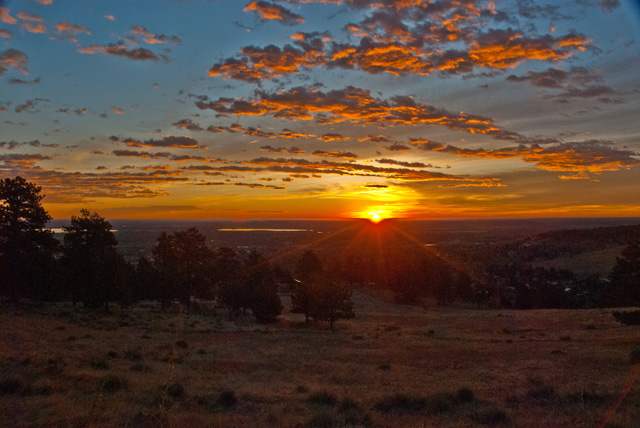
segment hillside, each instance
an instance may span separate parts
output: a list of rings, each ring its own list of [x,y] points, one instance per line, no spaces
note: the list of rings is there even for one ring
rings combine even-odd
[[[630,363],[630,354],[640,341],[640,329],[617,324],[609,310],[502,310],[438,309],[396,305],[359,293],[354,295],[356,319],[338,322],[336,331],[329,331],[323,323],[305,326],[300,316],[285,311],[278,323],[267,327],[254,324],[252,315],[229,323],[223,310],[201,303],[201,313],[187,314],[177,309],[163,314],[152,304],[140,304],[128,310],[108,314],[75,310],[65,304],[39,304],[16,309],[3,307],[0,317],[1,403],[0,426],[96,426],[174,427],[185,426],[266,427],[334,427],[348,426],[379,427],[433,426],[444,427],[538,427],[542,426],[629,427],[640,419],[640,391],[633,386],[624,397],[625,385],[632,385],[639,367]]]

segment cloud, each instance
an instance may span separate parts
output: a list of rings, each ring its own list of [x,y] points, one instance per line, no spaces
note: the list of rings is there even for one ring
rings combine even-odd
[[[351,138],[340,134],[332,133],[327,133],[318,138],[326,142],[335,141],[340,141],[345,140]]]
[[[388,146],[384,146],[383,148],[389,151],[407,151],[412,149],[410,147],[403,144],[402,143],[394,142],[392,145]]]
[[[483,149],[469,149],[436,143],[431,141],[423,142],[416,141],[412,143],[420,150],[431,151],[454,154],[459,156],[498,159],[520,158],[524,162],[535,164],[537,168],[550,171],[585,173],[598,173],[606,171],[614,171],[634,166],[640,164],[640,154],[629,150],[622,150],[615,147],[609,142],[598,140],[587,140],[589,141],[559,143],[544,148],[537,145],[524,145],[487,150]]]
[[[429,168],[434,167],[430,164],[425,164],[421,162],[413,162],[399,161],[391,159],[385,158],[381,158],[383,159],[376,159],[376,162],[384,164],[396,165],[401,166],[413,168]]]
[[[32,14],[24,11],[18,13],[17,17],[22,20],[30,21],[35,22],[43,22],[43,18],[40,16],[36,14]]]
[[[0,6],[0,21],[1,21],[7,24],[16,24],[17,20],[9,14],[10,10],[8,8]]]
[[[180,177],[180,170],[171,175],[164,171],[157,171],[133,173],[127,172],[86,173],[80,172],[67,172],[55,170],[46,170],[39,168],[31,168],[27,166],[20,170],[14,170],[30,181],[36,182],[47,190],[46,202],[51,203],[68,203],[73,204],[91,202],[99,198],[119,199],[140,198],[154,198],[167,196],[169,192],[157,187],[169,184],[186,183],[191,179],[185,177]],[[154,185],[155,189],[148,187]]]
[[[13,35],[14,34],[10,31],[5,29],[0,29],[0,38],[11,38]]]
[[[284,128],[280,134],[278,134],[278,137],[287,138],[312,138],[316,136],[312,134],[306,134],[302,132],[298,131],[293,131],[289,129],[285,128]]]
[[[176,36],[156,35],[149,32],[146,28],[137,25],[131,26],[131,32],[134,34],[143,36],[144,41],[149,44],[160,44],[167,43],[176,44],[176,45],[181,43],[181,39]]]
[[[78,48],[78,53],[89,54],[100,54],[123,57],[129,59],[139,61],[145,61],[149,60],[156,61],[161,60],[168,62],[169,60],[167,56],[163,55],[158,55],[144,48],[138,48],[134,49],[122,44],[118,44],[116,45],[111,45],[103,46],[93,45],[82,48]]]
[[[43,144],[38,140],[34,140],[26,142],[19,142],[12,140],[8,142],[0,142],[0,148],[5,148],[9,150],[12,150],[20,146],[43,147],[55,148],[60,145],[54,143],[52,144]]]
[[[192,122],[192,120],[187,118],[183,119],[178,121],[179,122],[172,123],[172,126],[193,131],[203,131],[203,129],[196,123]]]
[[[554,98],[561,102],[567,102],[569,98],[596,98],[617,94],[612,88],[601,84],[603,78],[593,71],[584,67],[572,67],[566,71],[559,68],[550,68],[542,72],[538,72],[530,71],[521,76],[511,75],[507,77],[507,81],[518,82],[528,82],[532,85],[538,87],[555,90],[563,90],[561,92],[546,98]]]
[[[188,136],[180,136],[168,135],[160,139],[151,139],[143,141],[131,138],[126,138],[121,140],[122,142],[131,147],[169,147],[176,148],[199,149],[206,149],[209,147],[200,145],[196,139]]]
[[[298,148],[293,146],[288,149],[284,147],[279,147],[275,148],[269,145],[264,145],[266,146],[261,146],[260,149],[268,152],[277,153],[287,153],[296,155],[300,155],[304,154],[304,151]]]
[[[371,9],[371,13],[358,23],[350,23],[346,27],[351,39],[356,38],[357,42],[336,42],[327,34],[311,33],[297,33],[292,36],[294,46],[287,44],[282,48],[272,45],[262,48],[253,46],[243,47],[238,55],[222,60],[209,69],[209,75],[252,82],[298,73],[303,69],[321,67],[360,70],[371,74],[388,73],[401,76],[410,75],[426,75],[438,72],[445,76],[454,74],[473,75],[479,67],[494,72],[516,67],[525,61],[538,60],[555,63],[586,49],[591,41],[586,36],[572,33],[557,37],[537,34],[532,21],[539,15],[557,19],[570,19],[557,12],[558,7],[520,6],[518,17],[509,10],[495,10],[495,5],[481,6],[469,1],[457,2],[449,1],[426,3],[419,1],[391,1],[367,2],[350,0],[344,4],[357,9]],[[520,24],[518,28],[505,28],[480,31],[491,20],[502,23]],[[252,2],[247,8],[257,9],[259,4],[280,7],[266,2]]]
[[[34,99],[28,100],[24,103],[16,106],[13,110],[17,113],[27,112],[28,113],[35,113],[39,111],[37,110],[36,109],[36,105],[37,106],[39,102],[47,102],[50,100],[40,98],[36,98]]]
[[[10,84],[22,84],[26,85],[39,84],[41,83],[41,76],[30,81],[25,80],[17,78],[12,78],[6,81]]]
[[[251,11],[256,12],[262,21],[275,20],[279,21],[283,24],[289,26],[303,23],[305,20],[302,16],[298,15],[279,5],[260,0],[254,0],[245,7],[243,11],[247,12]]]
[[[110,110],[114,113],[117,114],[126,114],[126,112],[122,109],[118,107],[112,106]]]
[[[109,20],[111,21],[115,21],[115,19],[114,15],[110,14],[111,15],[105,15],[104,18]]]
[[[618,0],[599,0],[597,3],[605,13],[608,13],[612,11],[620,6],[620,1]]]
[[[144,152],[129,150],[114,150],[113,153],[115,156],[122,157],[135,157],[156,159],[163,158],[168,158],[172,155],[167,152],[158,152],[154,154],[149,152]]]
[[[288,174],[341,175],[372,177],[380,177],[393,180],[418,182],[425,181],[442,181],[490,183],[497,182],[497,178],[460,176],[428,171],[421,171],[413,169],[399,168],[386,168],[354,162],[343,162],[325,161],[315,162],[303,159],[268,158],[264,157],[241,162],[245,165],[255,165],[253,166],[229,165],[213,169],[220,172],[261,172],[284,173]]]
[[[473,133],[489,134],[495,138],[512,140],[522,138],[517,134],[504,130],[496,125],[490,118],[462,113],[454,113],[428,105],[416,103],[411,97],[397,96],[387,100],[374,98],[369,91],[350,86],[341,90],[333,90],[326,92],[307,87],[296,87],[286,91],[269,92],[260,90],[256,90],[256,97],[251,99],[235,98],[222,98],[212,101],[199,100],[194,103],[201,109],[210,109],[216,111],[219,117],[229,115],[258,116],[268,116],[292,120],[313,120],[321,124],[344,122],[371,124],[378,124],[386,122],[392,125],[401,125],[431,124],[440,125],[450,129]],[[325,134],[322,139],[327,140],[345,138],[337,134]]]
[[[11,48],[0,52],[0,75],[4,75],[10,67],[26,75],[28,74],[27,63],[28,65],[29,60],[27,55],[21,51],[16,49]]]
[[[317,150],[312,153],[312,157],[313,156],[332,157],[348,159],[354,159],[359,158],[359,156],[351,152],[332,151],[330,152],[319,150]]]
[[[86,26],[71,24],[67,22],[58,22],[56,25],[56,30],[60,37],[68,40],[75,43],[78,42],[76,35],[84,33],[84,34],[91,35],[92,31]]]
[[[17,154],[13,153],[11,154],[0,154],[0,160],[7,166],[13,167],[17,166],[22,167],[26,167],[33,166],[34,162],[45,160],[49,160],[54,159],[50,156],[39,154]]]
[[[35,0],[39,3],[43,5],[51,5],[53,0]]]

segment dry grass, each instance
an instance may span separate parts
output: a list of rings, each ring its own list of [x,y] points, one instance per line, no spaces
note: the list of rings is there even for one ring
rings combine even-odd
[[[631,364],[629,357],[640,342],[640,328],[617,324],[609,310],[549,310],[527,311],[452,309],[423,309],[392,304],[356,293],[356,319],[338,322],[336,332],[330,332],[324,324],[305,326],[300,316],[285,313],[277,325],[257,326],[250,315],[235,322],[228,322],[225,311],[205,306],[200,314],[162,313],[150,305],[104,315],[76,310],[64,305],[38,305],[16,309],[4,308],[0,318],[1,347],[0,426],[24,427],[171,427],[194,426],[247,427],[405,427],[409,426],[460,427],[628,427],[640,425],[640,389],[629,381],[640,366]],[[611,414],[626,384],[631,387],[618,408]],[[609,411],[611,417],[602,425]]]

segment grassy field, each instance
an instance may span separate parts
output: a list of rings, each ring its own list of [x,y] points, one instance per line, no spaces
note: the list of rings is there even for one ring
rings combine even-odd
[[[254,324],[252,315],[230,323],[224,310],[203,305],[199,313],[186,314],[177,309],[163,314],[154,305],[141,305],[122,312],[115,310],[110,314],[76,311],[68,305],[34,304],[15,308],[4,306],[0,318],[1,345],[0,418],[1,427],[182,427],[193,426],[234,427],[545,427],[640,427],[640,388],[636,382],[640,364],[631,364],[631,352],[640,345],[640,328],[617,324],[609,310],[540,310],[530,311],[421,308],[397,305],[356,293],[356,319],[338,322],[336,331],[329,331],[325,324],[304,325],[302,316],[284,313],[279,323],[267,326]]]
[[[612,270],[616,262],[616,258],[620,256],[621,251],[626,247],[622,246],[617,246],[599,250],[575,255],[556,258],[551,260],[533,263],[533,265],[543,267],[547,269],[553,268],[558,270],[562,269],[569,270],[579,275],[584,276],[594,275],[607,276]]]

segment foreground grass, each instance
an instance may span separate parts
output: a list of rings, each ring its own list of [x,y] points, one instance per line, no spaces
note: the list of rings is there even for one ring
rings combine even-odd
[[[359,294],[355,298],[357,319],[339,322],[334,333],[321,324],[305,326],[299,316],[284,314],[278,324],[267,326],[254,325],[251,315],[231,323],[223,310],[204,305],[200,313],[160,312],[153,304],[107,314],[77,311],[63,304],[4,307],[0,317],[0,426],[25,427],[170,427],[193,426],[247,427],[405,427],[410,426],[457,427],[631,427],[640,425],[640,388],[631,381],[640,368],[630,362],[630,354],[640,342],[640,328],[617,324],[609,310],[579,310],[501,311],[450,309],[424,309],[394,305]]]

